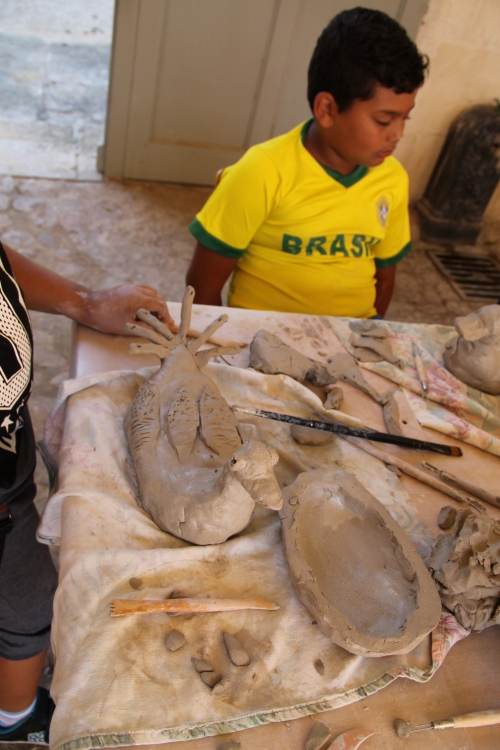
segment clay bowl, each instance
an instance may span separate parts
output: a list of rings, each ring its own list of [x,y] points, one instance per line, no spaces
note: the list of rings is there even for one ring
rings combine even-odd
[[[322,631],[336,644],[354,654],[373,657],[409,653],[438,624],[441,610],[440,599],[434,582],[410,540],[380,502],[353,476],[345,471],[316,470],[300,474],[296,481],[283,491],[284,501],[280,515],[287,562],[294,587],[300,599],[313,615]]]

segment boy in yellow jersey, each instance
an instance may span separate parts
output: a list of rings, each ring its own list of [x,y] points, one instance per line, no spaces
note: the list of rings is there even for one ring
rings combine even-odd
[[[398,23],[382,12],[358,7],[338,14],[321,33],[311,60],[308,75],[308,98],[314,117],[284,135],[250,148],[236,164],[224,170],[218,186],[189,228],[198,242],[186,279],[196,290],[196,302],[220,306],[222,287],[233,270],[234,274],[229,291],[229,305],[243,308],[365,318],[385,315],[393,292],[396,264],[411,248],[408,211],[408,178],[403,168],[391,155],[403,134],[405,121],[412,109],[428,63]]]

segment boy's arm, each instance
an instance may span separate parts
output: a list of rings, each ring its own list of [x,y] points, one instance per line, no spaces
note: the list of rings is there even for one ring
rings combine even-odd
[[[238,259],[224,256],[209,249],[197,242],[192,260],[186,275],[186,283],[195,288],[195,303],[219,306],[221,305],[221,291],[230,274],[237,265]]]
[[[376,292],[375,307],[377,314],[384,317],[391,300],[395,283],[396,265],[386,268],[378,268],[375,273],[376,287]]]
[[[98,291],[94,291],[57,274],[8,247],[3,245],[17,281],[22,290],[28,308],[37,311],[64,315],[78,322],[106,333],[124,334],[123,328],[126,322],[135,322],[136,311],[142,307],[157,315],[160,319],[168,324],[172,322],[166,303],[153,288],[143,285],[123,285]]]

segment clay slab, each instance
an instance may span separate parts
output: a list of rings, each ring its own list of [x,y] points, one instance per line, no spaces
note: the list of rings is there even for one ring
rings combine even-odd
[[[336,382],[336,377],[329,367],[307,357],[285,343],[275,335],[263,329],[256,333],[250,347],[250,361],[249,366],[266,374],[285,374],[300,382],[308,381],[317,386],[324,386]]]
[[[335,643],[353,653],[364,656],[380,656],[409,653],[436,625],[440,617],[441,603],[434,582],[410,540],[378,500],[347,471],[318,470],[304,473],[283,491],[284,503],[280,514],[287,561],[292,582],[299,597],[315,618],[321,630]]]

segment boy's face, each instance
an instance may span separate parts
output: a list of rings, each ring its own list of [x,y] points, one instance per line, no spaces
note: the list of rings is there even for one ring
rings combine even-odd
[[[377,84],[372,98],[365,100],[355,100],[348,110],[340,112],[332,96],[328,93],[318,94],[315,103],[315,118],[319,128],[320,137],[326,147],[331,149],[344,162],[347,169],[350,164],[353,169],[358,165],[373,167],[382,163],[395,149],[403,135],[405,123],[414,105],[417,92],[398,94],[393,90]]]

